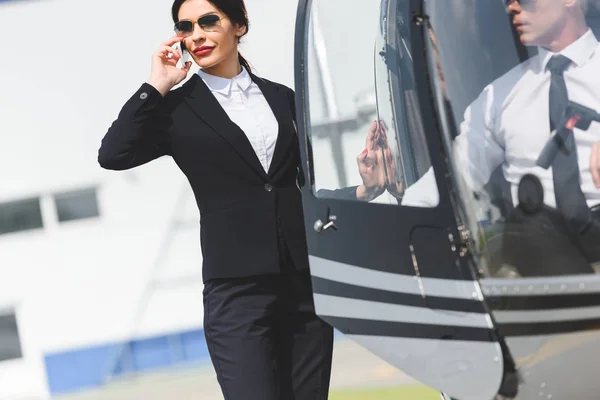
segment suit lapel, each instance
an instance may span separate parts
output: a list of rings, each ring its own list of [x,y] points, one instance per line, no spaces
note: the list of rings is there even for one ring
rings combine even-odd
[[[232,121],[203,81],[196,73],[186,84],[189,88],[185,99],[188,103],[193,111],[218,134],[223,137],[248,164],[260,175],[264,177],[266,173],[246,135],[237,124]]]
[[[290,105],[286,94],[282,91],[274,84],[252,74],[250,74],[253,82],[257,84],[263,94],[275,116],[279,125],[278,135],[274,152],[269,169],[269,176],[272,176],[277,170],[282,161],[284,161],[287,153],[286,151],[290,144],[294,136],[293,132],[293,128],[290,128],[291,120],[291,113],[285,112]]]

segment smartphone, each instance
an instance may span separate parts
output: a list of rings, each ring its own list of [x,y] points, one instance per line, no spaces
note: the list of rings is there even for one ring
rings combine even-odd
[[[181,68],[185,65],[185,63],[191,60],[190,54],[189,53],[186,48],[184,43],[182,42],[177,42],[173,47],[179,51],[181,55],[182,56],[178,62],[177,66]]]

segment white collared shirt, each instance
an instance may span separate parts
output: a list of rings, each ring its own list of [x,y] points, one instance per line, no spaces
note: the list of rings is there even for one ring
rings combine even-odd
[[[232,79],[228,79],[211,75],[199,69],[198,74],[208,87],[232,121],[240,127],[247,137],[264,169],[268,173],[278,136],[279,126],[274,114],[259,87],[252,80],[246,69],[242,66],[242,72]]]
[[[486,183],[496,166],[502,164],[504,174],[511,187],[513,204],[518,204],[518,186],[523,175],[530,173],[535,175],[540,179],[544,189],[544,204],[556,208],[552,168],[546,169],[536,166],[537,159],[551,135],[549,116],[549,94],[551,74],[546,67],[549,60],[554,54],[540,47],[538,55],[517,66],[485,88],[477,100],[466,110],[460,133],[455,142],[455,151],[459,159],[459,165],[468,166],[467,183],[476,190]],[[593,32],[589,30],[583,36],[559,53],[573,61],[564,74],[569,100],[600,111],[600,57],[599,44]],[[595,187],[590,170],[591,147],[600,140],[600,123],[593,123],[587,131],[574,130],[583,192],[590,207],[600,203],[600,190]]]
[[[556,208],[552,171],[551,167],[547,170],[537,166],[536,161],[551,135],[549,117],[549,94],[551,74],[545,66],[554,54],[540,47],[538,54],[513,69],[486,87],[477,99],[467,108],[460,132],[454,142],[454,155],[466,184],[473,190],[478,190],[486,184],[495,168],[501,163],[505,177],[510,184],[514,206],[518,204],[518,186],[523,175],[530,173],[539,177],[544,189],[544,204]],[[600,58],[599,43],[592,31],[588,30],[582,37],[560,52],[573,61],[564,74],[570,100],[600,112]],[[590,169],[591,146],[600,141],[600,123],[593,122],[587,131],[574,130],[577,148],[582,190],[590,207],[600,203],[600,190],[594,186]],[[407,188],[403,204],[420,206],[434,204],[437,199],[437,191],[429,185],[436,183],[431,169],[422,179],[423,185]]]

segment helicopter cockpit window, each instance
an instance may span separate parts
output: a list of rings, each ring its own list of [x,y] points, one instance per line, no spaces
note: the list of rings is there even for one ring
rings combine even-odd
[[[307,46],[307,73],[308,121],[307,128],[312,152],[313,192],[319,197],[400,205],[435,207],[438,203],[438,193],[425,140],[415,86],[411,53],[409,0],[366,0],[355,6],[349,8],[347,0],[313,0],[311,4]],[[418,182],[428,171],[425,188],[425,201],[412,202],[404,196],[406,189]]]
[[[430,68],[434,77],[437,99],[448,145],[462,198],[469,209],[466,214],[476,222],[468,225],[481,240],[478,248],[484,257],[484,274],[496,277],[521,277],[571,275],[597,272],[600,265],[600,80],[598,73],[600,66],[600,9],[596,0],[575,0],[568,2],[553,0],[425,0]]]

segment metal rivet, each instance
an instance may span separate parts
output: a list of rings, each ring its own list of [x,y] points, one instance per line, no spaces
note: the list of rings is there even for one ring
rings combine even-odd
[[[140,99],[145,100],[148,96],[149,95],[145,92],[144,92],[140,94]]]

